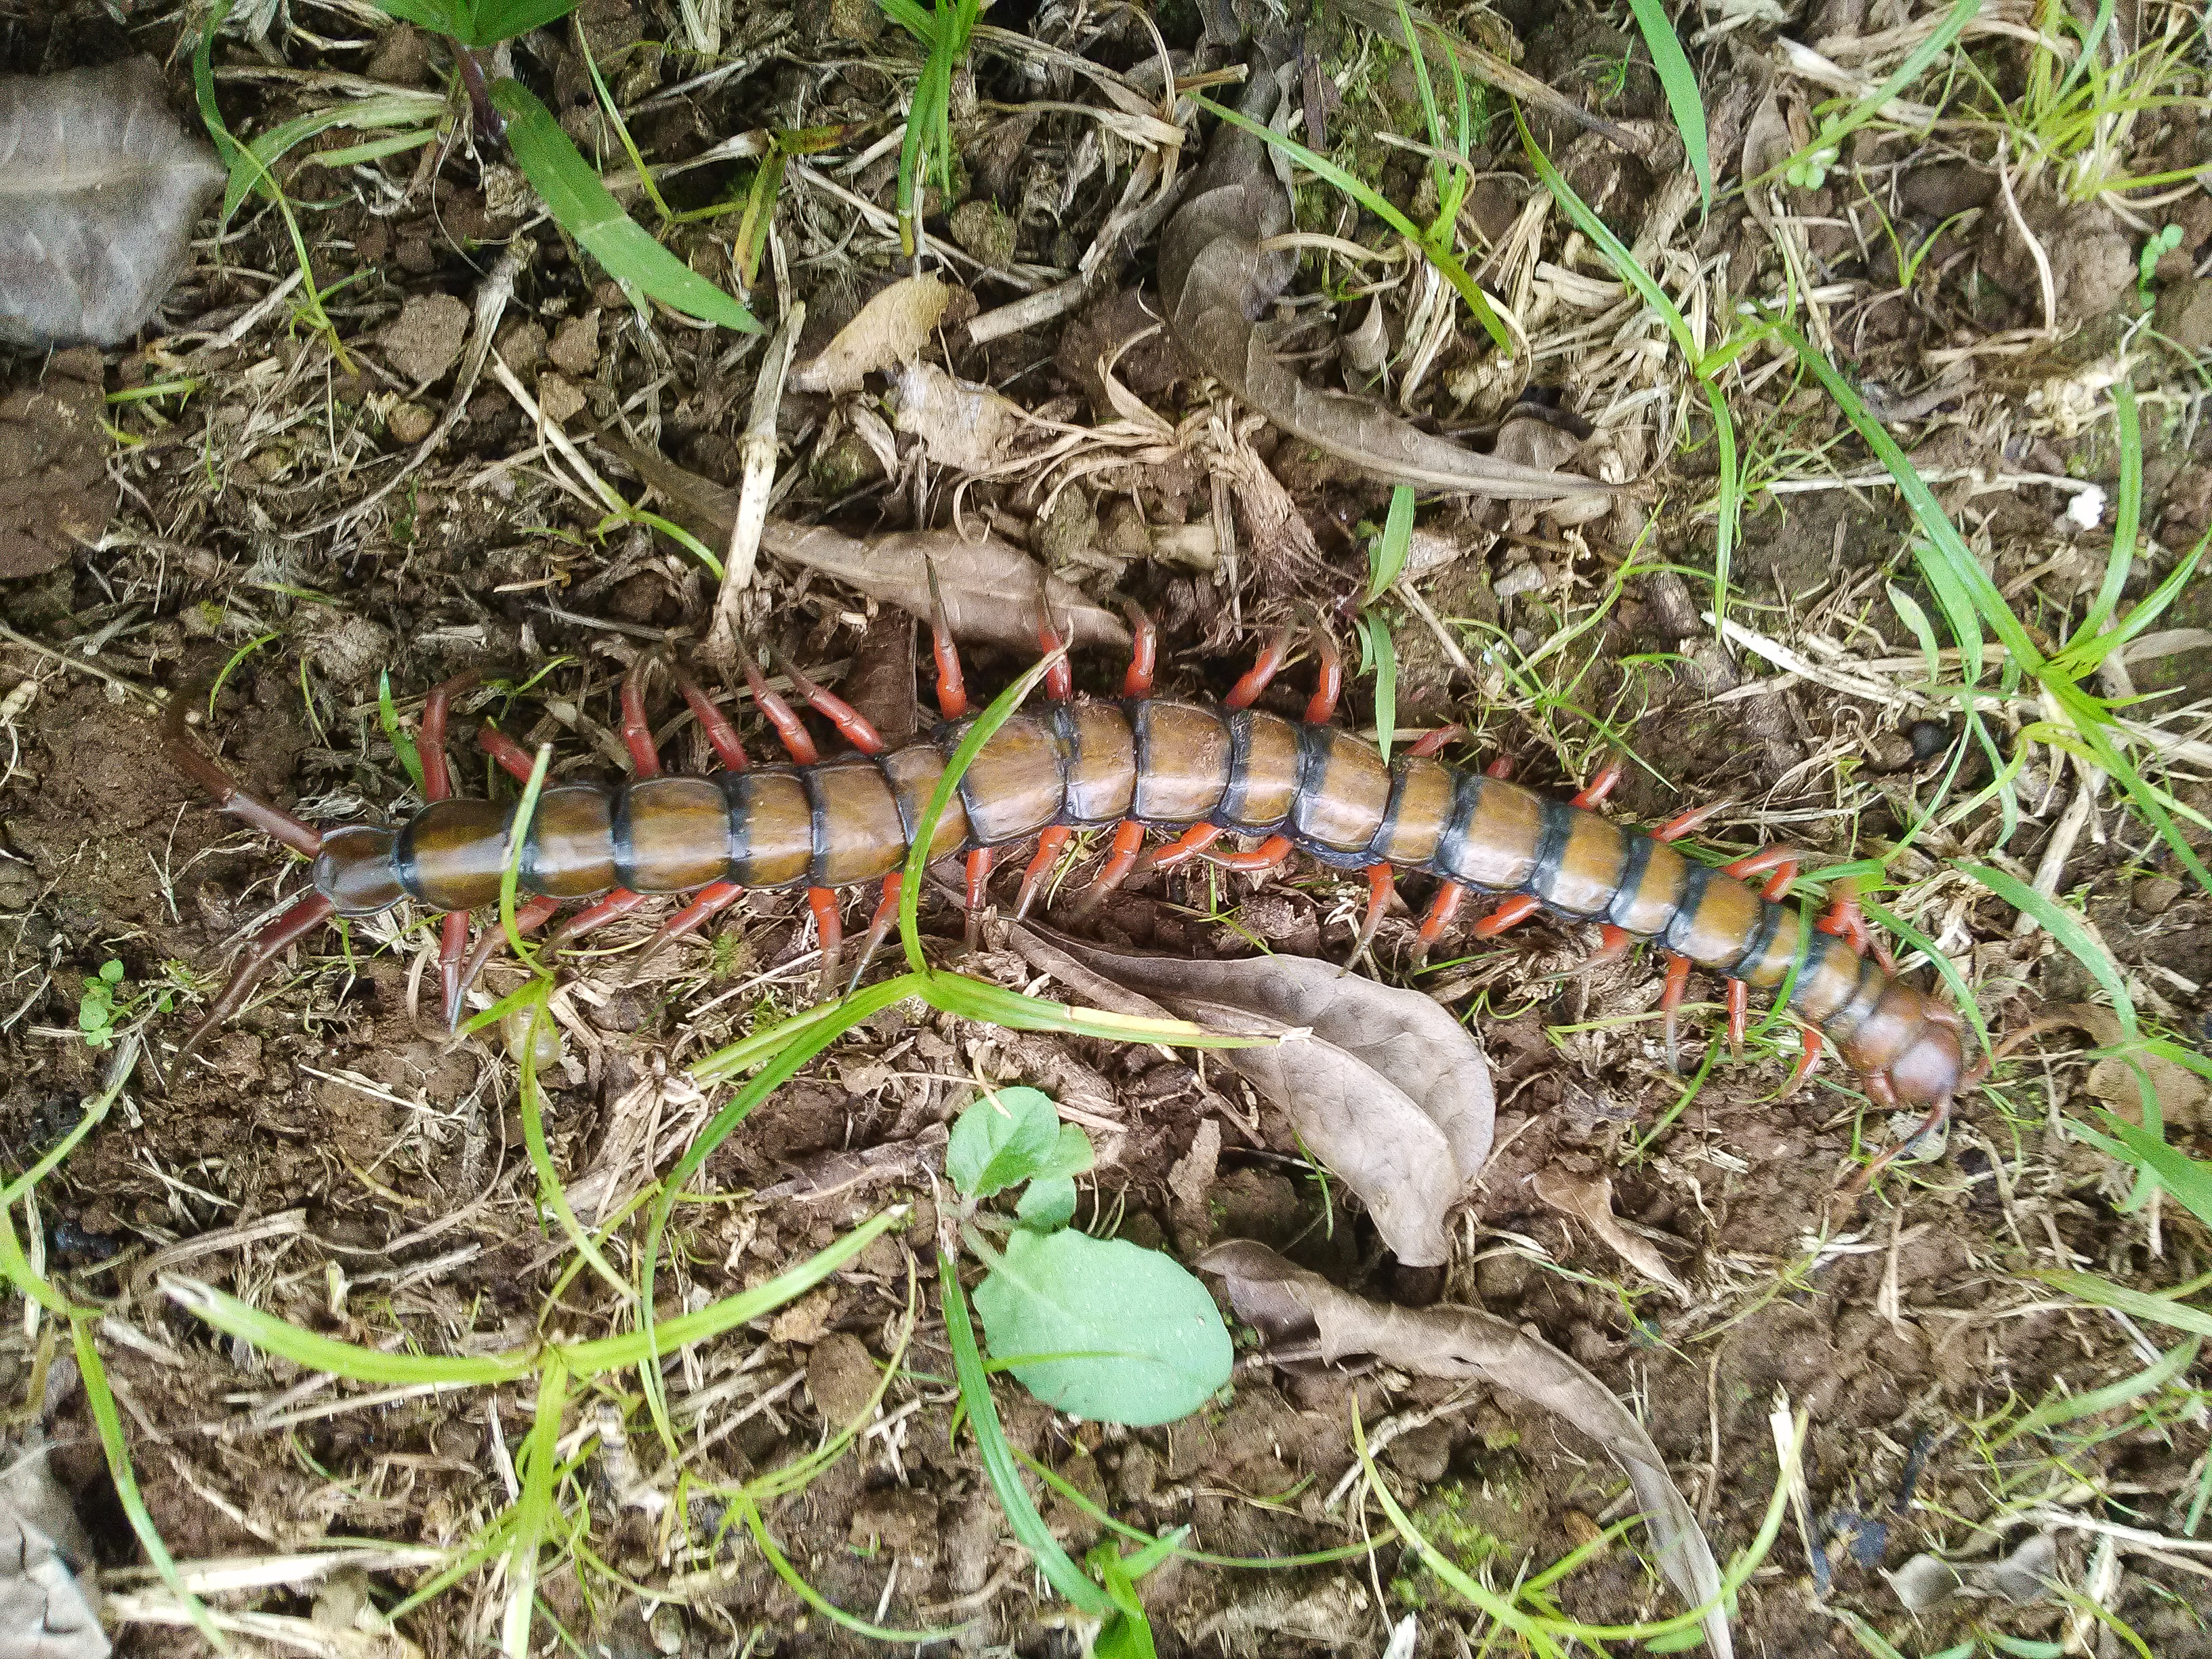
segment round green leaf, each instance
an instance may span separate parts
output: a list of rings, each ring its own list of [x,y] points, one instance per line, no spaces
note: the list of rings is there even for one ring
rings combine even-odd
[[[956,1188],[970,1198],[981,1199],[1038,1174],[1057,1172],[1061,1128],[1054,1101],[1036,1089],[1016,1087],[986,1094],[969,1106],[955,1123],[946,1148],[946,1172]]]
[[[1012,1235],[993,1271],[973,1294],[994,1356],[1043,1402],[1079,1417],[1140,1426],[1169,1422],[1193,1413],[1229,1379],[1232,1364],[1231,1340],[1209,1293],[1198,1279],[1168,1256],[1122,1241],[1103,1241],[1071,1230],[1042,1234],[1020,1228]]]

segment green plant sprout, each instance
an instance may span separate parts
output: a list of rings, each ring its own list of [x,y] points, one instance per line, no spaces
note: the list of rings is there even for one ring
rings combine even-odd
[[[2169,223],[2147,240],[2138,258],[2138,299],[2147,307],[2150,302],[2149,289],[2156,266],[2164,255],[2179,246],[2184,233],[2180,226]]]
[[[981,0],[933,0],[934,10],[925,9],[916,0],[877,0],[883,11],[924,46],[927,56],[908,112],[898,170],[896,211],[903,253],[911,258],[917,247],[915,228],[920,220],[922,185],[933,161],[941,193],[949,205],[955,189],[952,171],[955,151],[951,135],[951,94],[955,71],[966,58],[972,33],[981,12]]]
[[[104,962],[95,975],[85,976],[77,1011],[77,1024],[88,1046],[95,1051],[107,1049],[132,1020],[148,1013],[167,1013],[173,1006],[170,993],[151,987],[143,988],[134,996],[124,996],[125,963],[115,958]]]

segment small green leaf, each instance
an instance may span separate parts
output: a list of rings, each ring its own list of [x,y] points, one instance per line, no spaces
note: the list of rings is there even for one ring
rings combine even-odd
[[[1041,1175],[1068,1172],[1055,1169],[1060,1149],[1060,1126],[1052,1099],[1033,1088],[1011,1088],[982,1097],[963,1112],[951,1131],[946,1152],[946,1173],[957,1188],[970,1199],[984,1199],[1006,1188]]]
[[[125,975],[125,966],[119,960],[111,959],[103,963],[99,970],[100,979],[111,986],[120,983]]]
[[[508,118],[508,142],[518,163],[558,223],[573,236],[624,287],[660,300],[678,310],[742,332],[760,332],[759,322],[731,296],[684,264],[628,216],[540,100],[514,80],[501,80],[491,88],[491,101]]]
[[[492,46],[561,19],[574,9],[579,0],[482,0],[466,9],[474,13],[465,45],[481,48]]]
[[[1095,1152],[1086,1133],[1077,1125],[1061,1124],[1059,1128],[1056,1142],[1044,1166],[1037,1172],[1040,1176],[1070,1176],[1089,1171],[1095,1164]]]
[[[1077,1205],[1077,1189],[1072,1178],[1066,1176],[1044,1176],[1033,1180],[1025,1189],[1017,1206],[1017,1216],[1024,1225],[1039,1232],[1049,1232],[1065,1227],[1072,1221]]]
[[[471,32],[469,9],[462,0],[374,0],[379,9],[397,19],[438,33],[459,39]]]
[[[974,1297],[994,1356],[1045,1404],[1083,1418],[1143,1426],[1173,1421],[1198,1409],[1231,1376],[1231,1341],[1210,1294],[1200,1282],[1170,1257],[1122,1241],[1101,1241],[1073,1230],[1042,1234],[1018,1229]]]

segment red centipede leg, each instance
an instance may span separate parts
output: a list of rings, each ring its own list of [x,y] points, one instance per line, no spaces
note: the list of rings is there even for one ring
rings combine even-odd
[[[168,1069],[178,1074],[188,1059],[212,1032],[233,1018],[244,1005],[252,988],[290,945],[333,917],[335,907],[331,900],[317,890],[301,899],[252,940],[232,977],[180,1048]]]
[[[459,993],[464,999],[489,960],[507,940],[504,927],[489,927],[480,935],[462,969]],[[514,927],[517,935],[526,937],[541,928],[556,911],[560,900],[549,896],[537,896],[514,911]],[[449,1027],[458,1024],[458,1002],[448,1021]]]
[[[1072,670],[1062,640],[1048,616],[1041,614],[1036,631],[1040,653],[1051,662],[1046,672],[1044,684],[1048,696],[1055,701],[1066,701],[1072,697],[1073,690]]]
[[[1115,829],[1106,863],[1085,894],[1078,912],[1079,915],[1088,916],[1128,878],[1137,862],[1146,832],[1145,825],[1134,820],[1123,820]]]
[[[1425,914],[1417,933],[1422,947],[1432,945],[1449,924],[1469,889],[1457,883],[1446,882],[1437,889]]]
[[[1838,884],[1838,889],[1821,920],[1816,925],[1820,930],[1845,939],[1857,953],[1863,956],[1871,951],[1885,973],[1895,973],[1894,960],[1885,941],[1868,924],[1859,905],[1855,884],[1847,878]]]
[[[1287,626],[1278,630],[1260,652],[1253,665],[1236,683],[1223,702],[1230,708],[1249,708],[1266,689],[1280,667],[1291,643],[1294,631]]]
[[[1790,1077],[1778,1098],[1790,1099],[1800,1091],[1814,1070],[1822,1051],[1824,1042],[1822,1033],[1815,1027],[1806,1025],[1801,1027],[1801,1054]]]
[[[620,696],[622,738],[635,773],[641,779],[660,776],[661,767],[644,706],[644,670],[649,658],[641,654],[623,678]]]
[[[1036,892],[1072,837],[1073,830],[1065,825],[1048,826],[1040,834],[1036,852],[1024,872],[1015,914],[1018,920],[1026,918]]]
[[[1155,620],[1142,608],[1131,600],[1124,607],[1129,620],[1132,637],[1131,659],[1123,681],[1121,695],[1127,700],[1138,700],[1152,696],[1158,657],[1158,631]]]
[[[936,681],[936,698],[941,719],[953,722],[965,717],[969,708],[957,647],[939,587],[934,563],[927,566],[932,605],[932,633]]]
[[[741,896],[745,890],[733,882],[718,881],[701,889],[684,908],[666,921],[633,962],[632,979],[671,943],[694,932]]]
[[[1485,765],[1484,776],[1506,781],[1510,779],[1515,769],[1515,761],[1510,755],[1501,754]]]
[[[441,919],[439,963],[441,984],[447,1030],[451,1032],[457,1024],[460,1005],[463,962],[468,951],[471,918],[466,911],[447,911]]]
[[[803,767],[817,763],[820,753],[811,734],[787,700],[771,689],[756,665],[748,657],[742,664],[748,685],[757,708],[769,720],[793,763]]]
[[[254,830],[311,858],[320,851],[320,833],[297,817],[242,790],[221,765],[206,755],[186,732],[185,720],[191,698],[180,692],[172,696],[164,722],[164,743],[173,763],[212,796],[216,810],[228,812]]]
[[[672,665],[673,678],[681,696],[700,726],[719,762],[726,771],[744,771],[750,762],[734,726],[697,680],[680,664]]]
[[[1669,842],[1686,836],[1731,804],[1725,801],[1714,801],[1677,815],[1650,833],[1650,838],[1656,842]]]
[[[1741,979],[1731,978],[1727,981],[1726,995],[1727,1036],[1732,1054],[1740,1054],[1747,1037],[1748,1016],[1748,984]]]
[[[1613,924],[1601,924],[1601,944],[1589,959],[1593,963],[1613,960],[1623,955],[1633,942],[1632,936],[1625,930]]]
[[[1678,1008],[1686,996],[1691,964],[1687,957],[1670,953],[1660,1005],[1664,1017],[1664,1045],[1670,1071],[1680,1073]]]
[[[1310,697],[1304,718],[1309,725],[1325,725],[1333,719],[1341,692],[1343,672],[1341,653],[1333,635],[1324,627],[1316,625],[1313,636],[1319,660],[1316,688]]]
[[[820,981],[823,997],[833,996],[837,989],[842,958],[842,922],[837,895],[833,890],[811,886],[806,891],[806,900],[817,927],[820,958]]]
[[[1203,854],[1212,862],[1239,873],[1257,874],[1273,870],[1286,860],[1296,848],[1288,837],[1275,836],[1268,838],[1258,848],[1250,851]]]
[[[1149,853],[1142,861],[1146,870],[1174,868],[1200,854],[1224,833],[1218,825],[1201,823],[1191,827],[1176,842]]]
[[[1490,915],[1476,923],[1472,930],[1474,938],[1486,939],[1496,938],[1535,913],[1540,907],[1540,901],[1532,895],[1520,895],[1504,900]]]
[[[897,920],[902,882],[902,872],[893,872],[884,877],[880,896],[868,926],[861,939],[856,966],[846,988],[848,995],[858,988],[879,946]]]
[[[526,784],[535,774],[534,759],[528,751],[502,732],[491,721],[486,720],[477,733],[478,746],[514,778]]]
[[[777,665],[802,697],[834,726],[856,751],[872,756],[884,754],[887,746],[874,725],[849,704],[810,678],[794,665],[780,659]]]
[[[1369,884],[1369,900],[1352,951],[1352,959],[1356,961],[1359,954],[1369,947],[1380,927],[1389,901],[1394,892],[1396,872],[1395,866],[1386,862],[1368,866],[1365,871]]]
[[[1463,734],[1463,728],[1455,723],[1433,729],[1415,741],[1406,751],[1409,757],[1419,758],[1432,757]]]
[[[1778,900],[1784,896],[1800,872],[1802,854],[1797,849],[1784,845],[1762,849],[1723,866],[1722,873],[1739,881],[1762,872],[1771,872],[1762,888],[1763,896],[1770,900]]]
[[[1606,799],[1617,786],[1625,772],[1625,764],[1617,756],[1609,759],[1593,780],[1569,800],[1570,806],[1583,809],[1594,809]]]
[[[548,937],[548,943],[556,946],[564,945],[605,924],[629,915],[651,900],[652,896],[618,887],[568,918]]]
[[[427,802],[449,799],[452,793],[446,747],[449,711],[453,696],[477,683],[478,675],[471,671],[453,677],[433,688],[426,696],[419,731],[418,756],[423,772],[423,794]]]
[[[967,856],[965,887],[966,943],[970,951],[976,949],[981,939],[981,916],[988,895],[988,884],[996,861],[996,848],[979,848],[970,852]]]

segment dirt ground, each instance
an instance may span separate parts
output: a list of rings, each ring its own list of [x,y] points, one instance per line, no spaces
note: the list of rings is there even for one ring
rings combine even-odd
[[[0,547],[52,568],[0,580],[0,1133],[11,1170],[33,1163],[96,1096],[117,1052],[89,985],[147,1047],[106,1119],[38,1190],[33,1265],[106,1313],[98,1341],[154,1525],[180,1561],[316,1554],[342,1545],[459,1552],[513,1501],[532,1390],[376,1389],[319,1378],[216,1333],[163,1294],[183,1273],[309,1330],[393,1351],[488,1353],[633,1317],[577,1260],[539,1200],[505,1046],[438,1030],[434,919],[408,910],[308,936],[165,1094],[151,1059],[171,1060],[246,939],[304,890],[305,867],[237,824],[169,762],[156,702],[222,679],[206,731],[244,787],[318,824],[397,820],[415,803],[378,705],[385,674],[399,725],[447,676],[486,678],[456,724],[555,742],[559,776],[611,775],[622,676],[642,650],[703,638],[717,590],[696,559],[636,515],[609,516],[589,476],[683,523],[698,505],[649,496],[614,438],[732,488],[760,339],[639,312],[540,210],[495,144],[468,138],[465,99],[430,145],[339,167],[307,167],[364,131],[314,133],[284,162],[328,331],[276,294],[298,267],[283,217],[251,198],[190,266],[141,344],[51,358],[0,350],[0,398],[75,399],[77,449],[50,410],[0,402]],[[1644,1422],[1723,1563],[1751,1546],[1784,1474],[1771,1414],[1809,1423],[1792,1500],[1736,1614],[1741,1653],[2212,1655],[2207,1375],[2192,1353],[2165,1385],[2109,1408],[2008,1431],[2033,1409],[2136,1376],[2181,1334],[2089,1303],[2045,1279],[2075,1272],[2138,1291],[2204,1326],[2212,1237],[2170,1194],[2139,1202],[2134,1172],[2070,1127],[2132,1095],[2048,1030],[1960,1103],[1946,1134],[1853,1191],[1864,1164],[1910,1128],[1832,1059],[1782,1099],[1796,1036],[1757,1028],[1741,1057],[1719,1036],[1717,984],[1696,980],[1674,1073],[1653,953],[1587,962],[1595,931],[1539,921],[1476,940],[1473,904],[1420,966],[1410,883],[1363,970],[1431,993],[1472,1022],[1495,1071],[1498,1150],[1455,1221],[1443,1268],[1406,1268],[1294,1134],[1218,1063],[1137,1045],[1017,1033],[899,1004],[848,1033],[777,1092],[708,1161],[661,1258],[659,1297],[684,1307],[753,1287],[896,1201],[914,1207],[850,1267],[776,1314],[671,1363],[664,1386],[689,1453],[665,1462],[635,1376],[577,1384],[536,1648],[626,1656],[876,1651],[803,1600],[741,1525],[736,1487],[811,1450],[865,1402],[912,1319],[872,1427],[800,1490],[762,1506],[787,1564],[836,1607],[884,1627],[961,1626],[919,1651],[1072,1655],[1080,1634],[1014,1541],[974,1449],[934,1291],[942,1127],[984,1085],[1024,1082],[1088,1115],[1101,1164],[1077,1224],[1194,1260],[1211,1241],[1256,1238],[1370,1297],[1480,1304],[1589,1366]],[[1915,562],[1912,520],[1828,396],[1784,354],[1755,348],[1721,380],[1743,442],[1747,501],[1728,614],[1753,634],[1724,642],[1713,611],[1717,471],[1711,424],[1679,357],[1533,178],[1495,93],[1474,161],[1468,264],[1518,309],[1535,350],[1509,374],[1463,315],[1411,406],[1431,425],[1486,445],[1530,385],[1644,489],[1578,527],[1465,496],[1425,501],[1408,576],[1386,604],[1401,726],[1467,727],[1455,758],[1569,794],[1614,750],[1632,758],[1607,811],[1644,826],[1717,800],[1700,833],[1731,854],[1787,841],[1813,866],[1889,856],[1884,902],[1953,964],[2002,1035],[2052,1006],[2110,1000],[2048,931],[1960,873],[1984,860],[2027,882],[2065,836],[2051,887],[2118,966],[2147,1030],[2212,1050],[2212,901],[2152,826],[2115,793],[2070,806],[2027,698],[2000,723],[2029,758],[2014,825],[1957,716],[1894,690],[1925,678],[1890,592],[1941,615]],[[1941,11],[1900,0],[1689,9],[1723,186],[1709,216],[1678,191],[1680,163],[1534,112],[1535,140],[1718,338],[1730,318],[1790,306],[1911,458],[2038,641],[2063,640],[2106,568],[2111,511],[2087,526],[2066,515],[2087,484],[2120,491],[2111,387],[2130,379],[2142,408],[2145,541],[2124,597],[2135,602],[2176,569],[2212,524],[2212,162],[2201,22],[2143,0],[2118,26],[2175,43],[2160,99],[2100,138],[2118,178],[2177,175],[2185,186],[2078,191],[2062,144],[2028,168],[1991,110],[2018,109],[2059,6],[1989,6],[1929,131],[1863,126],[1817,185],[1734,188],[1833,88],[1775,69],[1778,35],[1877,84]],[[1093,599],[1135,598],[1162,620],[1161,684],[1218,697],[1300,606],[1348,639],[1389,495],[1355,471],[1283,438],[1141,340],[1119,361],[1119,383],[1161,418],[1048,504],[1038,453],[963,483],[878,380],[856,393],[787,392],[777,414],[779,516],[860,536],[951,523],[956,510],[1015,539]],[[1613,1465],[1541,1407],[1502,1390],[1271,1365],[1243,1328],[1234,1384],[1196,1417],[1123,1430],[1056,1415],[1001,1378],[1011,1440],[1126,1522],[1218,1557],[1285,1559],[1379,1538],[1387,1525],[1356,1465],[1353,1413],[1414,1522],[1464,1569],[1503,1591],[1635,1511]],[[842,127],[827,151],[793,158],[752,307],[805,301],[810,357],[908,266],[885,225],[920,55],[860,0],[603,0],[500,50],[611,178],[628,165],[586,59],[657,168],[737,133]],[[927,205],[933,261],[957,290],[929,360],[1059,428],[1106,427],[1096,366],[1154,290],[1149,233],[1084,305],[977,343],[970,320],[1065,278],[1120,199],[1146,143],[1073,107],[1100,100],[1065,63],[992,37],[953,96],[959,200]],[[816,933],[799,895],[749,894],[701,934],[634,966],[656,911],[612,924],[563,959],[562,1047],[544,1082],[550,1157],[628,1271],[647,1189],[728,1092],[682,1069],[813,1000]],[[1161,1654],[1454,1655],[1516,1640],[1462,1601],[1400,1540],[1317,1565],[1170,1561],[1142,1582]],[[221,108],[242,137],[375,90],[441,91],[447,48],[366,4],[255,8],[225,25],[213,54]],[[389,1628],[430,1557],[371,1551],[356,1563],[211,1595],[240,1641],[332,1656],[487,1649],[509,1587],[481,1564]],[[1192,954],[1344,959],[1366,888],[1298,866],[1142,877],[1093,917],[1054,919],[1115,943]],[[17,1404],[42,1409],[133,1653],[198,1647],[143,1569],[55,1322],[9,1318],[0,1364]],[[1503,1],[1444,15],[1595,114],[1648,136],[1668,109],[1626,9]],[[753,636],[912,720],[911,623],[818,574],[764,557],[744,614]],[[2154,626],[2175,641],[2100,684],[2141,696],[2190,843],[2206,849],[2212,600],[2201,577]],[[1428,191],[1420,155],[1375,140],[1424,131],[1403,55],[1331,7],[1304,38],[1341,93],[1331,149],[1401,204]],[[0,1],[0,72],[43,73],[137,52],[164,64],[182,112],[205,9]],[[1202,43],[1193,6],[1109,9],[1012,0],[985,16],[1130,77],[1237,61]],[[1919,1552],[1963,1565],[2048,1538],[2047,1583],[1907,1611],[1888,1578]],[[1636,1534],[1550,1592],[1595,1626],[1680,1610]],[[1334,366],[1364,278],[1310,251],[1287,349],[1317,382]],[[1614,1212],[1672,1266],[1679,1297],[1547,1205],[1530,1180],[1609,1174]],[[1037,975],[1006,947],[1002,915],[960,956],[961,917],[944,890],[923,906],[944,960],[1021,989]],[[755,162],[725,155],[661,180],[672,213],[742,202]],[[470,377],[469,309],[501,293],[496,359],[564,427],[557,444],[490,372]],[[663,240],[709,278],[735,289],[732,216],[697,216]],[[1301,184],[1300,228],[1374,244],[1383,231],[1321,187]],[[2212,1158],[2201,1085],[2161,1074],[2168,1138]],[[672,769],[710,763],[673,693],[655,683]],[[1170,553],[1233,501],[1243,556]],[[1072,1554],[1103,1536],[1090,1516],[1036,1486]],[[1303,653],[1265,705],[1296,716],[1311,684]],[[994,690],[1023,665],[1004,650],[971,652],[970,673]],[[1342,720],[1371,729],[1375,682],[1350,673]],[[465,793],[509,787],[458,737]],[[1201,1197],[1187,1179],[1203,1124],[1221,1147]],[[1110,696],[1121,664],[1077,661],[1085,692]],[[1899,947],[1911,981],[1941,992],[1923,954]]]

